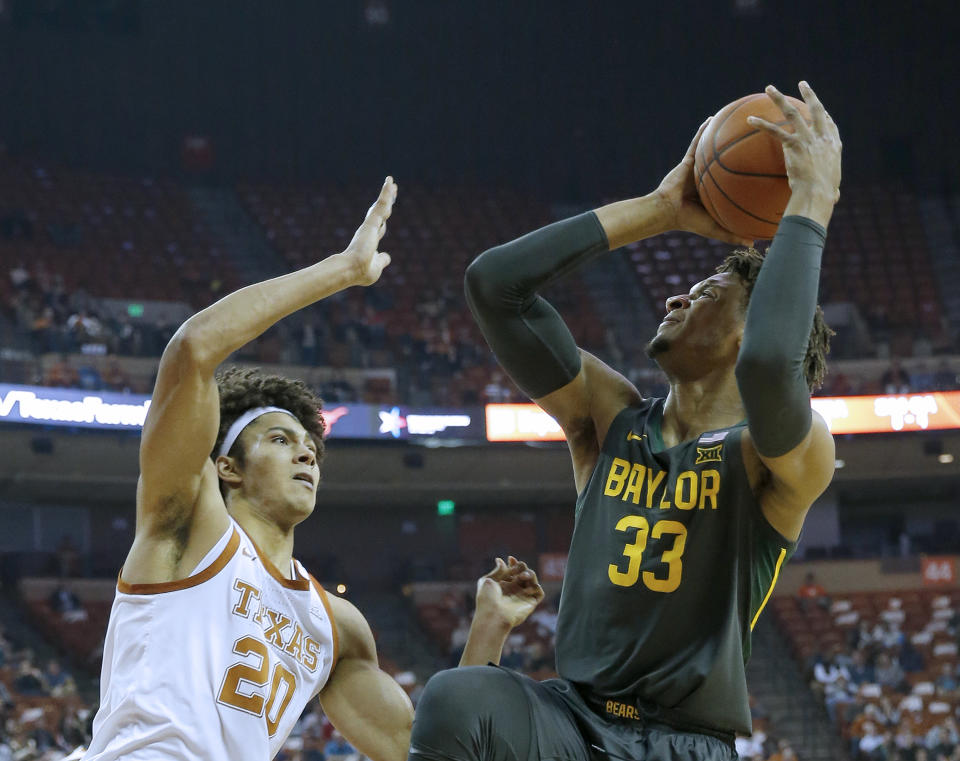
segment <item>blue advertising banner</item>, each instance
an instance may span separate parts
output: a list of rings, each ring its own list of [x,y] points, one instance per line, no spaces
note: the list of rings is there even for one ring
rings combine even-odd
[[[125,431],[137,431],[142,428],[150,403],[150,396],[112,392],[0,384],[0,422]],[[335,403],[321,412],[327,425],[327,436],[331,438],[377,440],[412,440],[445,439],[486,441],[484,410],[480,407],[459,409],[415,408],[373,405],[361,403]]]

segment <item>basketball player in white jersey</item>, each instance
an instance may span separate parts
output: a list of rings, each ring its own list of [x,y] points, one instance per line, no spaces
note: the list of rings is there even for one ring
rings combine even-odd
[[[300,382],[255,372],[230,371],[215,379],[215,370],[228,356],[291,313],[352,285],[373,285],[391,259],[377,250],[396,196],[396,184],[389,178],[346,250],[299,271],[241,289],[186,320],[165,348],[141,442],[135,539],[121,571],[104,648],[100,706],[85,761],[146,760],[264,761],[276,755],[307,702],[317,694],[332,723],[361,751],[376,761],[406,758],[413,711],[405,692],[378,665],[374,640],[367,622],[353,604],[326,593],[293,556],[294,528],[314,511],[323,447],[319,400]],[[480,582],[477,611],[463,664],[496,662],[509,629],[527,617],[543,596],[534,574],[513,558]]]

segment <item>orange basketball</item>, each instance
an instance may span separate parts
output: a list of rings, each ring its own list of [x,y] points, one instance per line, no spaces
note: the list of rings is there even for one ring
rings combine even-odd
[[[778,107],[763,93],[746,96],[727,105],[715,115],[701,137],[695,152],[695,176],[698,193],[705,208],[720,225],[736,234],[755,239],[769,239],[773,237],[791,194],[786,173],[782,145],[775,137],[747,123],[747,116],[755,115],[793,131]],[[809,123],[810,114],[806,104],[794,98],[787,97]]]

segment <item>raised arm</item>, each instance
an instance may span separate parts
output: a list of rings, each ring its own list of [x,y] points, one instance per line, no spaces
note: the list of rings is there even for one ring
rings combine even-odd
[[[377,246],[384,233],[396,194],[396,186],[390,177],[346,250],[293,273],[240,289],[193,316],[182,325],[163,352],[149,413],[145,422],[140,449],[140,482],[138,486],[137,537],[184,537],[196,516],[209,524],[227,525],[210,456],[219,426],[219,400],[213,372],[232,353],[290,314],[351,285],[369,285],[376,281],[389,260],[388,254],[377,252]],[[196,510],[208,511],[216,507],[215,514],[195,515]]]
[[[500,362],[520,388],[560,422],[571,450],[578,492],[586,484],[607,431],[615,415],[638,396],[636,389],[621,375],[577,347],[573,337],[557,311],[538,293],[542,288],[608,250],[676,228],[736,243],[748,242],[719,227],[699,204],[693,180],[694,149],[706,122],[697,133],[682,162],[670,172],[652,194],[615,203],[548,226],[483,253],[468,267],[465,280],[467,301],[485,337]]]
[[[797,539],[808,507],[828,486],[834,471],[834,442],[823,419],[810,411],[810,390],[805,373],[805,359],[816,309],[821,257],[828,224],[839,196],[841,144],[836,125],[805,81],[799,87],[810,110],[813,122],[808,125],[794,107],[772,86],[766,92],[782,110],[793,132],[752,116],[748,120],[781,140],[792,194],[777,234],[765,259],[751,296],[735,375],[747,415],[749,434],[747,441],[771,476],[760,503],[769,522],[788,539]]]

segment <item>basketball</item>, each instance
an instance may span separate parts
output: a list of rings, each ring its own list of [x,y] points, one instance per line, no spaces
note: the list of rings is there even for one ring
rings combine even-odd
[[[748,116],[757,116],[792,131],[780,109],[763,92],[746,96],[727,105],[715,115],[701,137],[695,152],[695,178],[699,196],[708,213],[722,226],[733,233],[758,240],[773,238],[791,194],[786,173],[782,145],[775,137],[747,122]],[[787,98],[809,122],[811,113],[805,103],[792,97]]]

